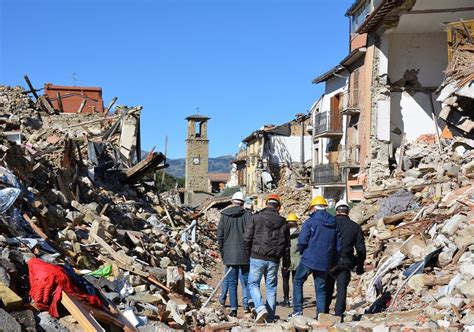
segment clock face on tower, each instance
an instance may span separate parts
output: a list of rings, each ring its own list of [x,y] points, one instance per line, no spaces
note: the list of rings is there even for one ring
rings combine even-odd
[[[193,163],[194,165],[198,165],[200,162],[200,161],[199,157],[194,157],[193,159]]]

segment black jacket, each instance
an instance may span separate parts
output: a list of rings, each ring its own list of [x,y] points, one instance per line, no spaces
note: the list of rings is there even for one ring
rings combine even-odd
[[[221,211],[221,216],[217,232],[217,239],[222,258],[225,265],[244,265],[249,264],[249,255],[245,252],[244,233],[250,221],[251,213],[239,206],[232,206]]]
[[[366,249],[363,234],[361,227],[347,216],[341,215],[336,215],[336,228],[342,247],[338,264],[340,268],[351,270],[356,267],[363,268],[366,257]],[[354,247],[357,254],[357,256],[354,255]]]
[[[283,267],[290,267],[290,236],[288,226],[286,221],[274,208],[266,208],[252,216],[249,226],[246,230],[244,235],[246,252],[252,258],[267,260],[278,263],[283,257]]]

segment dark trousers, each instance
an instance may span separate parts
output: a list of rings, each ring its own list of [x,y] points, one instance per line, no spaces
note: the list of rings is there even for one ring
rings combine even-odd
[[[293,283],[294,282],[295,274],[296,274],[296,270],[291,271],[289,270],[285,270],[287,271],[282,271],[282,277],[283,297],[285,300],[289,299],[289,286],[290,274],[292,278]]]
[[[340,270],[336,276],[329,274],[326,280],[326,305],[325,312],[328,313],[334,291],[334,285],[337,285],[336,301],[335,308],[335,315],[342,317],[346,309],[347,288],[350,281],[351,276],[351,272],[348,270]]]

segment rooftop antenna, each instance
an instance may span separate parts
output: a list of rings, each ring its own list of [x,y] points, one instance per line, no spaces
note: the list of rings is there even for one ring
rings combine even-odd
[[[73,82],[73,86],[76,86],[77,78],[76,77],[77,73],[73,72],[72,75]]]
[[[196,107],[196,111],[198,115],[199,113],[199,107]]]

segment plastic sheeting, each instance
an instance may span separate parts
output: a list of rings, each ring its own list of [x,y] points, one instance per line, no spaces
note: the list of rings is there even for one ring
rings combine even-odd
[[[389,270],[393,269],[401,264],[401,262],[407,257],[398,250],[394,255],[390,256],[387,260],[380,265],[375,275],[372,279],[369,285],[366,293],[366,297],[368,302],[372,303],[376,301],[376,289],[375,285],[379,282],[377,281],[382,278]]]
[[[20,189],[14,188],[5,188],[0,190],[0,213],[3,213],[2,214],[11,207],[18,197],[21,191]]]

